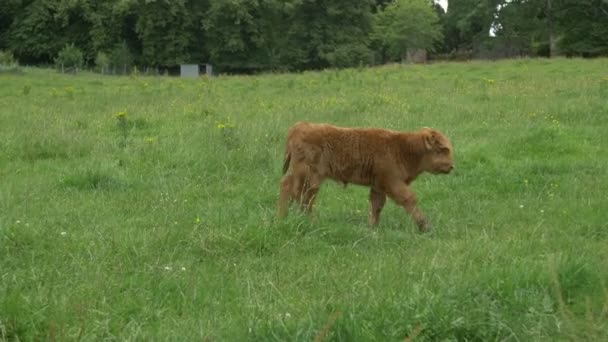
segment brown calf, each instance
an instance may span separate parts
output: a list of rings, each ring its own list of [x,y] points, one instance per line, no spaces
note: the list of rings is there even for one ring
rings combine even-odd
[[[426,127],[416,132],[402,132],[391,130],[372,128],[346,128],[325,124],[298,122],[288,130],[279,204],[279,217],[287,215],[289,202],[293,200],[299,202],[301,209],[310,214],[317,193],[323,181],[328,178],[346,185],[351,183],[370,187],[370,208],[369,225],[378,225],[381,210],[385,204],[387,195],[413,217],[420,231],[428,231],[430,227],[428,221],[416,204],[415,195],[409,186],[422,172],[429,172],[434,174],[449,173],[453,168],[453,148],[448,138],[439,131]]]

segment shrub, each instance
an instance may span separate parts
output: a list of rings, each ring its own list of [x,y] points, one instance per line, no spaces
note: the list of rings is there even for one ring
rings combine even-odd
[[[110,55],[110,62],[111,66],[121,73],[126,73],[128,68],[132,67],[133,61],[133,57],[125,41],[121,42],[123,43],[117,45]]]
[[[324,52],[320,52],[321,57],[327,61],[331,67],[343,68],[348,67],[353,67],[361,65],[369,65],[372,61],[372,54],[367,46],[363,43],[355,42],[356,43],[338,45],[330,49],[330,51]]]
[[[0,51],[0,72],[8,72],[19,71],[19,68],[17,60],[16,60],[11,52],[5,51]]]
[[[77,71],[83,67],[84,61],[83,52],[72,44],[67,45],[60,51],[55,59],[55,64],[58,69],[62,70],[62,72]]]
[[[8,51],[0,51],[0,65],[5,66],[9,66],[16,65],[17,63],[12,53]]]
[[[110,59],[108,55],[106,53],[102,52],[98,52],[95,59],[95,64],[101,73],[107,73],[110,65]]]

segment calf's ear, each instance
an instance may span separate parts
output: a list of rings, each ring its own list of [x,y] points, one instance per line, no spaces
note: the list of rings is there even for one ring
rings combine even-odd
[[[425,147],[428,151],[429,151],[433,150],[437,143],[437,139],[433,131],[431,130],[425,130],[423,133],[423,139]]]

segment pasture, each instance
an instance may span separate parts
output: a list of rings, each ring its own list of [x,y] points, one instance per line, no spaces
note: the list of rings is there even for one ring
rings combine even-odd
[[[395,65],[369,69],[188,79],[137,76],[113,77],[90,74],[66,75],[42,69],[26,69],[23,74],[0,75],[0,340],[104,340],[309,341],[317,339],[340,341],[453,340],[606,340],[608,331],[608,60],[546,59],[495,62],[441,63],[423,66]],[[321,189],[312,221],[292,210],[285,220],[275,219],[286,129],[299,120],[409,130],[432,126],[448,134],[454,146],[456,171],[450,175],[422,175],[412,184],[420,206],[433,224],[433,232],[421,235],[405,211],[388,201],[377,230],[367,228],[368,188],[325,183]]]

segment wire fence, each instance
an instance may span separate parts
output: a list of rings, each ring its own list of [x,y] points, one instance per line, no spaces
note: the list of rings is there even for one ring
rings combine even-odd
[[[104,75],[117,75],[122,76],[127,75],[156,76],[177,76],[184,77],[213,76],[213,69],[211,64],[184,64],[176,66],[164,67],[157,66],[151,67],[147,66],[143,67],[134,65],[126,65],[126,64],[119,66],[115,65],[96,67],[84,67],[64,66],[62,63],[58,68],[58,72],[65,74],[75,74],[82,71],[97,73]]]

